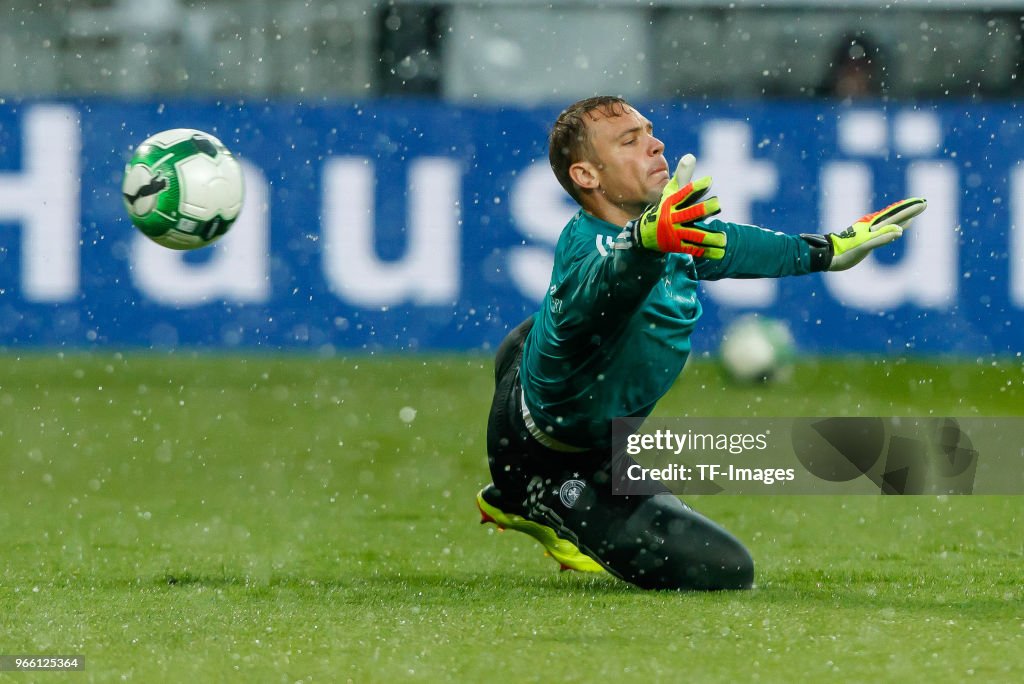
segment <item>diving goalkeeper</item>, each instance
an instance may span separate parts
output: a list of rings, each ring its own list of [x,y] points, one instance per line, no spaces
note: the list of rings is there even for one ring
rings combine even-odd
[[[723,278],[777,277],[848,269],[873,250],[898,238],[911,219],[925,209],[925,199],[909,198],[862,218],[839,233],[790,235],[709,218],[720,212],[718,198],[708,196],[711,178],[690,179],[697,160],[686,154],[672,173],[650,121],[621,98],[605,96],[578,101],[559,115],[549,138],[549,159],[557,180],[582,208],[564,228],[557,245],[550,285],[539,312],[515,328],[499,346],[495,364],[496,387],[488,422],[487,447],[492,480],[476,497],[484,521],[533,535],[564,568],[608,573],[643,588],[689,590],[748,589],[754,576],[752,556],[734,536],[672,495],[612,495],[612,420],[619,417],[646,417],[675,381],[689,356],[691,335],[702,313],[696,283]]]

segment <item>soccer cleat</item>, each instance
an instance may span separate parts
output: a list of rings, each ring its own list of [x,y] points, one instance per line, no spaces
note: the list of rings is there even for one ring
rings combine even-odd
[[[546,554],[559,563],[561,571],[574,570],[585,572],[604,572],[604,568],[594,560],[580,551],[573,543],[558,536],[553,528],[530,520],[522,515],[510,512],[510,506],[501,502],[499,492],[493,484],[489,484],[476,495],[477,505],[481,514],[481,524],[494,523],[500,531],[510,529],[528,534],[544,546]],[[507,509],[502,511],[499,505]]]
[[[523,504],[531,520],[571,544],[587,557],[597,559],[609,574],[645,589],[700,590],[749,589],[753,582],[753,562],[745,548],[726,531],[691,509],[672,494],[614,494],[608,471],[603,469],[590,475],[573,473],[550,479],[535,476],[527,486],[527,499]]]

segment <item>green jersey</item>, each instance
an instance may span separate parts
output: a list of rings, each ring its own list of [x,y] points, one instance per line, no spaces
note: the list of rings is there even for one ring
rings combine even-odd
[[[610,446],[614,417],[647,417],[678,376],[690,354],[690,336],[703,310],[697,296],[697,281],[725,278],[775,277],[811,273],[810,246],[801,238],[747,225],[711,220],[700,225],[727,234],[726,256],[721,260],[695,259],[688,255],[654,252],[633,245],[628,231],[581,211],[568,222],[558,241],[550,286],[524,346],[520,371],[523,401],[536,428],[560,444],[583,450]]]

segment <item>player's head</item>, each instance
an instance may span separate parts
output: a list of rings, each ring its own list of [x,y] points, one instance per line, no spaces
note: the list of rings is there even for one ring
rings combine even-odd
[[[583,207],[603,218],[614,220],[621,218],[620,214],[635,217],[649,204],[657,201],[669,178],[668,165],[664,157],[664,144],[653,135],[652,124],[622,98],[611,96],[599,96],[582,100],[572,105],[560,114],[553,127],[549,139],[549,161],[559,183]]]

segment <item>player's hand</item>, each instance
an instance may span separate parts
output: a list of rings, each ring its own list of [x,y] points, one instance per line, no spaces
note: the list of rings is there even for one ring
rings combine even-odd
[[[659,204],[650,206],[633,224],[634,242],[648,249],[664,252],[685,253],[697,257],[721,259],[725,256],[726,234],[698,227],[694,224],[721,212],[717,196],[701,200],[710,188],[711,178],[707,176],[690,182],[697,161],[692,154],[687,154],[679,162],[674,174],[664,189]]]
[[[860,218],[843,232],[826,234],[832,256],[828,271],[841,271],[849,269],[861,261],[873,250],[889,243],[901,237],[913,218],[925,210],[928,202],[922,198],[908,198],[895,203],[883,209]]]

